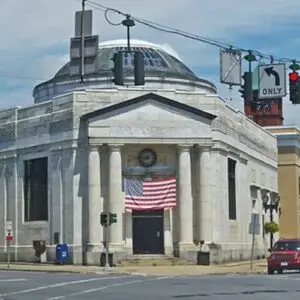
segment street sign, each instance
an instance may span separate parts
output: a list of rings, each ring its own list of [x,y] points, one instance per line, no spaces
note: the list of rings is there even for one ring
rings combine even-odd
[[[13,241],[13,236],[11,235],[7,235],[5,238],[6,241]]]
[[[266,65],[259,65],[259,92],[258,99],[266,99],[279,98],[283,97],[287,95],[286,88],[286,68],[285,64],[270,64]]]
[[[220,52],[220,82],[225,84],[234,85],[241,85],[242,60],[242,54],[241,52],[236,50],[222,49]]]
[[[8,231],[12,231],[12,221],[7,220],[6,223],[6,230]]]
[[[251,221],[249,225],[249,234],[255,235],[259,235],[260,233],[260,215],[256,213],[252,213],[251,216]]]

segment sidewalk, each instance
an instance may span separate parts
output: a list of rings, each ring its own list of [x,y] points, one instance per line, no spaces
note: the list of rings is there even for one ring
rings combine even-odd
[[[250,261],[231,263],[221,265],[201,266],[196,265],[178,266],[141,266],[119,267],[115,267],[106,272],[103,267],[97,266],[65,265],[41,264],[11,263],[9,270],[6,264],[0,262],[0,270],[43,272],[64,273],[78,273],[85,274],[89,273],[98,274],[104,274],[109,272],[113,273],[153,275],[179,276],[180,275],[198,275],[221,274],[244,274],[253,273],[260,274],[266,272],[266,260],[253,261],[253,268],[251,272],[250,267]]]
[[[220,274],[218,275],[227,274],[262,274],[266,272],[267,265],[265,260],[261,260],[259,261],[254,261],[252,270],[250,270],[250,261],[244,262],[235,263],[219,265],[203,266],[194,265],[180,266],[149,266],[141,267],[143,266],[131,267],[118,267],[114,270],[121,272],[138,273],[150,275],[150,274],[155,275],[177,276],[188,275],[205,275]]]

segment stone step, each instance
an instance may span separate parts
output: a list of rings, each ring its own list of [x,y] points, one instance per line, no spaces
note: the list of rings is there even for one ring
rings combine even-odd
[[[189,265],[193,264],[189,262],[188,261],[173,257],[159,256],[150,255],[146,255],[144,256],[136,256],[130,257],[123,261],[118,264],[120,266],[163,266],[182,265]]]

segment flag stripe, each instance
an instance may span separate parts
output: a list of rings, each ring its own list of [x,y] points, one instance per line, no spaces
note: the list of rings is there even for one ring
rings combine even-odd
[[[125,188],[125,208],[135,210],[144,210],[169,209],[176,206],[176,178],[172,178],[162,179],[150,181],[145,181],[138,179],[125,178],[124,186]]]

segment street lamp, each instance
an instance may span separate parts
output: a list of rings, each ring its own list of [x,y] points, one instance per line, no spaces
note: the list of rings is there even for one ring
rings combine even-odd
[[[276,193],[277,194],[273,193],[272,192],[271,197],[269,197],[267,192],[265,192],[262,197],[262,201],[265,212],[266,213],[269,209],[270,222],[273,222],[273,211],[274,211],[278,212],[279,208],[280,196]],[[273,244],[273,234],[271,231],[270,236],[270,248],[272,248]]]

